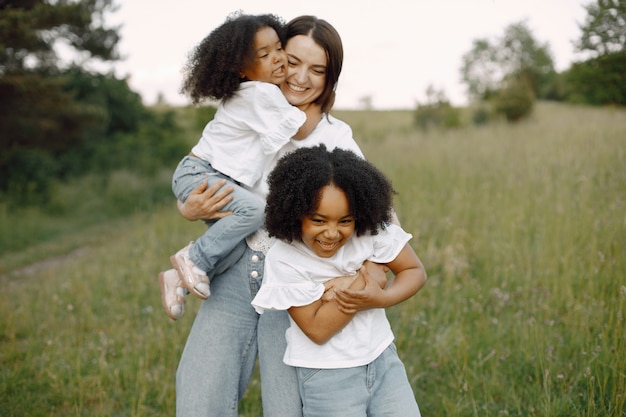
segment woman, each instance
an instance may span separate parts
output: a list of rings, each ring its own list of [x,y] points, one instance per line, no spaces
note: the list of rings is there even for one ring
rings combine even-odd
[[[295,417],[303,415],[295,370],[281,362],[286,345],[285,332],[289,325],[286,311],[271,311],[259,316],[250,303],[260,287],[264,268],[264,254],[273,243],[263,231],[259,231],[237,247],[223,265],[235,264],[215,276],[211,283],[212,294],[209,302],[203,302],[193,325],[180,361],[177,373],[177,416],[237,416],[238,403],[247,388],[258,353],[262,384],[263,415],[267,417]],[[335,29],[325,21],[312,16],[301,16],[288,23],[285,50],[288,57],[287,79],[280,87],[288,101],[308,114],[312,108],[319,110],[318,122],[312,133],[302,140],[292,141],[283,147],[272,164],[268,167],[257,191],[264,196],[267,192],[266,178],[278,157],[298,147],[324,144],[330,149],[337,147],[350,150],[362,156],[348,125],[330,116],[343,59],[342,41]],[[227,188],[216,193],[219,184],[205,190],[197,189],[179,209],[187,219],[216,218],[229,213],[215,213],[229,200]]]

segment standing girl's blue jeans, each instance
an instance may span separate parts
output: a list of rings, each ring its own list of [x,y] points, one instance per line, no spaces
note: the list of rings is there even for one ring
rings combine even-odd
[[[305,417],[419,417],[420,413],[403,364],[397,354],[395,345],[391,344],[379,357],[369,364],[357,367],[337,369],[323,369],[297,368],[299,384],[303,405],[303,413]]]
[[[295,368],[285,365],[282,360],[286,345],[285,332],[289,325],[288,313],[284,311],[268,311],[259,316],[250,304],[260,287],[264,269],[264,254],[250,250],[243,241],[233,253],[244,253],[234,264],[224,272],[215,276],[211,285],[212,296],[202,303],[187,340],[176,374],[176,417],[238,417],[238,404],[246,389],[253,371],[257,354],[259,358],[263,412],[263,417],[301,417],[302,409]]]
[[[233,186],[232,201],[224,207],[224,211],[232,211],[232,214],[216,221],[204,220],[209,229],[194,242],[189,251],[191,260],[212,278],[212,274],[218,262],[225,257],[246,237],[260,228],[263,224],[265,203],[263,199],[249,191],[229,177],[213,169],[210,163],[194,156],[186,156],[181,160],[174,173],[172,183],[172,189],[178,200],[185,202],[190,193],[198,186],[204,182],[208,182],[209,186],[221,179],[227,179],[227,185]]]

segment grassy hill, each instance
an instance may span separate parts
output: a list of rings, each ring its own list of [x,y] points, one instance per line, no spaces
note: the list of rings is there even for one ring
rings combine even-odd
[[[338,111],[334,114],[349,123],[366,156],[390,176],[398,193],[395,204],[403,227],[414,235],[412,244],[426,266],[430,281],[417,296],[387,311],[423,416],[625,416],[626,408],[626,111],[540,103],[532,119],[514,126],[502,124],[445,131],[420,132],[412,127],[412,112]],[[153,185],[120,174],[102,187],[93,178],[60,190],[57,214],[30,209],[16,213],[0,206],[1,246],[0,283],[3,287],[0,308],[0,414],[4,416],[170,416],[174,414],[176,365],[200,301],[188,296],[188,311],[179,322],[170,322],[161,309],[156,273],[168,267],[168,256],[202,231],[203,224],[186,222],[177,213],[173,204],[154,197],[154,189],[167,190],[172,167],[168,167]],[[260,382],[255,377],[239,410],[242,416],[260,416]],[[136,209],[116,212],[116,208],[129,206]],[[80,208],[71,213],[69,202]]]

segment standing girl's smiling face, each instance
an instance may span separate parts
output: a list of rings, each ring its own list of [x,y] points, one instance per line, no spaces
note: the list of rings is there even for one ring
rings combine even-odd
[[[327,58],[325,50],[310,37],[303,35],[298,35],[289,39],[286,44],[285,49],[287,56],[287,77],[285,82],[280,86],[282,91],[289,103],[295,106],[300,106],[310,104],[320,96],[324,90],[326,78]]]
[[[318,256],[324,258],[332,257],[353,235],[355,231],[355,219],[351,213],[348,200],[343,190],[333,185],[326,185],[320,191],[320,197],[318,206],[312,214],[305,216],[302,220],[302,241],[308,247]]]

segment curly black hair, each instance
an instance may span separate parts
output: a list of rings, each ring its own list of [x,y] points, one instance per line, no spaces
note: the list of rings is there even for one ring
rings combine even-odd
[[[386,176],[372,164],[350,151],[337,148],[329,152],[323,144],[315,147],[305,147],[289,153],[280,159],[268,178],[269,190],[265,212],[265,227],[270,235],[289,242],[302,239],[301,221],[306,216],[315,212],[319,203],[322,187],[329,185],[334,185],[345,193],[349,203],[351,214],[355,219],[355,232],[358,237],[368,232],[375,234],[391,222],[393,197],[395,191]]]
[[[224,23],[215,29],[198,44],[192,51],[184,68],[185,77],[180,91],[189,96],[194,104],[198,104],[205,99],[224,99],[232,96],[242,81],[239,74],[254,58],[254,39],[258,30],[265,27],[270,27],[274,29],[283,44],[285,40],[285,22],[277,16],[271,14],[251,15],[236,12],[229,15]]]

